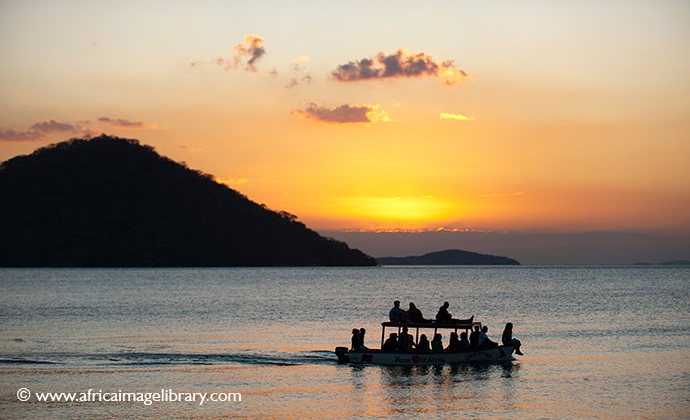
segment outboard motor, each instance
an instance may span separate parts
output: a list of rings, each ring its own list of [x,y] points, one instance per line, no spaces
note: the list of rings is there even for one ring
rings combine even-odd
[[[350,359],[349,360],[348,349],[347,347],[336,347],[335,349],[335,353],[338,359],[338,363],[349,363]]]

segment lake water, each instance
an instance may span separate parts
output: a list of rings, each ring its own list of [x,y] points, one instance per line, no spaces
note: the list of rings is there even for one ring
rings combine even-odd
[[[690,418],[690,268],[658,267],[383,267],[375,268],[95,269],[0,269],[0,418],[29,419],[189,418],[206,419],[388,418],[393,419],[502,418],[663,419]],[[337,346],[349,346],[352,327],[367,328],[366,345],[379,347],[380,327],[395,299],[414,303],[430,318],[446,299],[455,318],[473,316],[489,328],[489,336],[498,342],[505,322],[514,322],[514,335],[522,341],[525,355],[508,364],[423,367],[338,366],[331,351]],[[177,393],[241,393],[241,401],[173,402],[39,402],[36,395],[43,392],[88,392],[154,393],[169,389]],[[27,388],[32,394],[27,402],[18,401],[17,390]]]

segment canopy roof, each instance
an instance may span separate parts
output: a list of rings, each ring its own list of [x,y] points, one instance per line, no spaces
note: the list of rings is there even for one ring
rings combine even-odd
[[[481,327],[481,322],[475,321],[470,323],[468,322],[462,323],[440,324],[434,322],[428,323],[402,323],[384,322],[381,324],[383,328],[390,327],[396,327],[400,328],[404,327],[411,328],[421,328],[444,329],[471,329],[476,326]]]

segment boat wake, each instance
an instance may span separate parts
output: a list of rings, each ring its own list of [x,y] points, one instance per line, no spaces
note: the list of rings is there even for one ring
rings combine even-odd
[[[313,350],[309,351],[287,352],[249,351],[213,354],[193,353],[134,352],[100,353],[81,354],[77,353],[65,353],[18,355],[0,355],[0,365],[56,365],[101,366],[144,366],[167,365],[240,365],[263,366],[292,366],[333,364],[335,360],[332,351],[322,350]]]

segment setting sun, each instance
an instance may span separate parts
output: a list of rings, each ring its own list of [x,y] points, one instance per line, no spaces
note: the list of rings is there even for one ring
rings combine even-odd
[[[357,218],[394,222],[427,222],[446,218],[456,209],[450,202],[431,196],[422,196],[418,197],[347,197],[342,200],[342,210],[343,214]]]

